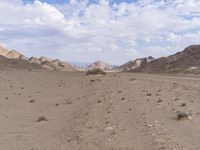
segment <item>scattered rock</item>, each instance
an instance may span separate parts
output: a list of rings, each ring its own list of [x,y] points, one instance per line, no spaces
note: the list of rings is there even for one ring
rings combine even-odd
[[[125,99],[126,98],[122,97],[121,100],[124,101]]]
[[[147,93],[146,96],[152,96],[152,94],[151,93]]]
[[[184,107],[186,106],[186,103],[182,103],[181,106]]]
[[[73,104],[73,102],[69,100],[66,100],[66,104],[68,105]]]
[[[99,79],[95,79],[100,82],[102,80]]]
[[[106,127],[104,130],[106,131],[110,131],[114,129],[116,127],[112,126],[108,126],[110,127]]]
[[[159,103],[163,101],[160,99],[157,101]]]
[[[180,100],[180,98],[178,97],[176,97],[175,100],[176,101]]]
[[[137,78],[133,78],[129,79],[129,81],[135,81],[136,79]]]
[[[28,102],[32,103],[35,103],[35,100],[32,99]]]

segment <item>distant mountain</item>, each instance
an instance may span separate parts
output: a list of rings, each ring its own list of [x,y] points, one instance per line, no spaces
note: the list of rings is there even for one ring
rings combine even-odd
[[[114,68],[112,66],[105,62],[101,61],[97,61],[91,64],[87,67],[87,70],[95,69],[96,68],[101,69],[107,71],[111,70]]]
[[[26,59],[28,58],[24,56],[18,52],[14,50],[10,51],[7,49],[1,46],[0,47],[0,69],[8,69],[12,68],[17,69],[42,69],[44,68],[39,65],[34,63],[29,63]]]
[[[48,58],[43,56],[39,58],[33,57],[29,58],[25,56],[18,52],[19,51],[13,50],[9,51],[9,50],[1,46],[0,47],[0,52],[2,63],[6,68],[5,62],[6,63],[8,64],[10,63],[8,62],[18,63],[18,65],[27,66],[31,67],[32,66],[27,64],[29,63],[30,64],[34,64],[34,66],[38,66],[35,68],[41,68],[54,70],[65,71],[76,71],[77,69],[73,67],[69,64],[61,61],[57,59],[55,60]],[[14,64],[13,64],[11,68],[15,67],[14,66]],[[16,68],[21,68],[18,66],[16,66]],[[26,64],[22,64],[25,63],[27,63]],[[7,67],[10,66],[10,65],[7,66]],[[26,67],[21,67],[24,68]]]
[[[28,57],[27,57],[23,55],[17,51],[16,50],[13,50],[9,51],[9,53],[5,56],[8,58],[12,58],[21,59],[28,60]]]
[[[70,62],[72,61],[68,62],[73,66],[80,68],[85,68],[90,65],[90,63],[84,62]]]
[[[192,45],[186,48],[182,51],[170,56],[166,57],[162,57],[154,60],[141,66],[134,71],[147,72],[163,72],[170,73],[189,72],[200,72],[200,45]]]
[[[13,50],[9,51],[9,50],[1,46],[0,47],[0,55],[6,57],[6,58],[10,58],[23,59],[28,60],[28,57],[26,57],[20,53],[15,50]]]
[[[148,63],[152,61],[153,60],[155,59],[151,56],[150,56],[146,58],[139,58],[135,60],[131,61],[129,61],[126,63],[117,68],[118,70],[125,71],[130,71],[140,67],[140,66]]]
[[[76,69],[71,66],[71,65],[61,61],[57,59],[55,60],[50,61],[52,60],[48,60],[41,62],[41,65],[46,68],[49,67],[53,70],[66,71],[76,71]]]

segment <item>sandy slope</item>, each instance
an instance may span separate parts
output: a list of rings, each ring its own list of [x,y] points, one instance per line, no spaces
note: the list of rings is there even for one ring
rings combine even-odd
[[[200,136],[200,77],[181,77],[150,75],[152,76],[128,73],[110,74],[103,76],[86,76],[81,73],[70,73],[42,71],[0,71],[0,78],[0,149],[3,150],[158,150],[162,149],[171,150],[198,150],[200,146],[199,140]],[[176,121],[176,111],[190,112],[192,115],[192,120],[188,120]],[[36,122],[40,116],[45,116],[47,121]],[[186,103],[186,106],[181,106],[182,103]]]

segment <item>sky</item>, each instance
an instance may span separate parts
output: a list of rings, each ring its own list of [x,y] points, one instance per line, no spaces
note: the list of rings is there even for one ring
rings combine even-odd
[[[58,58],[64,61],[72,62],[93,62],[97,60],[105,61],[111,64],[119,65],[134,59],[148,56],[159,57],[170,55],[182,50],[186,47],[193,44],[200,44],[200,0],[8,0],[0,0],[0,44],[10,49],[16,49],[20,52],[28,56],[34,56],[38,57],[42,55],[52,58]]]

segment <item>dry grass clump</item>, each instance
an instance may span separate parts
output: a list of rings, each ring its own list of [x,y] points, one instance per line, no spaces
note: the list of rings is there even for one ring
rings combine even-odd
[[[181,106],[184,107],[186,106],[186,103],[182,103]]]
[[[28,102],[33,103],[35,103],[35,101],[36,100],[32,99]]]
[[[146,96],[152,96],[152,94],[151,93],[147,93]]]
[[[37,122],[46,121],[48,121],[46,117],[44,116],[42,116],[38,118]]]
[[[97,68],[89,70],[86,72],[86,75],[96,75],[100,74],[105,75],[106,73],[104,70]]]
[[[177,115],[177,120],[186,120],[184,119],[189,120],[191,119],[191,117],[188,113],[182,112],[178,112]]]

